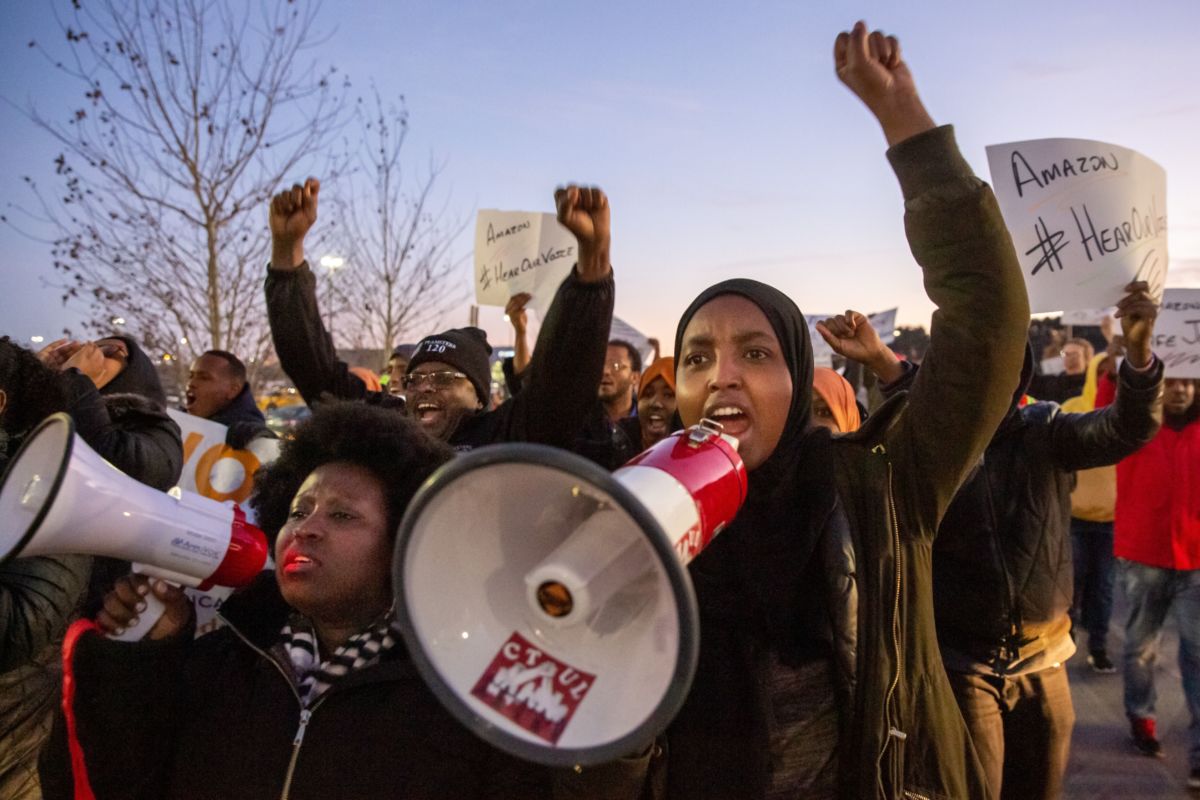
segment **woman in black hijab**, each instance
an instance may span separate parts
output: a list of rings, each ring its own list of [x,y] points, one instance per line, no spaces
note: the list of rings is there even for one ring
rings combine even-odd
[[[749,280],[727,280],[703,292],[683,314],[676,335],[678,413],[686,426],[708,416],[737,439],[750,476],[750,495],[740,515],[690,567],[701,609],[700,661],[692,691],[668,733],[669,796],[673,798],[986,797],[979,768],[942,667],[932,621],[930,551],[938,520],[1002,417],[1019,373],[1028,306],[1013,248],[992,194],[963,161],[948,127],[936,128],[922,106],[896,41],[860,24],[840,35],[834,52],[840,78],[865,102],[882,125],[906,202],[906,227],[930,297],[936,304],[930,353],[912,391],[882,407],[859,432],[835,439],[810,423],[813,358],[804,317],[790,299],[774,288]],[[840,345],[853,348],[858,331]]]

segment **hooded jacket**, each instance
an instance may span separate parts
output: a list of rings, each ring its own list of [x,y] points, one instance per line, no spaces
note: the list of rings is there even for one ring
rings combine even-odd
[[[949,670],[966,671],[985,669],[1001,676],[1039,670],[1071,656],[1069,611],[1074,593],[1070,532],[1071,493],[1075,471],[1114,464],[1152,440],[1162,421],[1162,363],[1157,359],[1143,372],[1123,363],[1115,405],[1087,413],[1066,413],[1054,402],[1039,402],[1019,406],[1032,374],[1033,352],[1028,348],[1021,381],[1006,415],[973,474],[961,488],[942,521],[934,551],[934,598],[938,634]]]
[[[134,339],[121,335],[129,354],[124,369],[99,391],[89,377],[73,367],[64,373],[67,384],[68,410],[81,437],[100,455],[126,474],[147,485],[165,491],[175,485],[182,471],[183,463],[182,441],[179,428],[166,413],[164,392],[153,365]]]
[[[593,283],[581,282],[574,269],[558,290],[542,324],[523,390],[496,408],[464,417],[447,441],[459,451],[497,442],[526,441],[569,449],[577,433],[584,427],[594,406],[607,346],[606,339],[612,318],[614,287],[612,278]],[[370,392],[338,357],[320,316],[315,293],[315,279],[306,263],[294,271],[269,270],[265,284],[268,315],[274,343],[282,367],[310,406],[326,393],[337,399],[358,400],[402,410],[405,401],[385,392]]]
[[[583,772],[545,769],[499,752],[460,725],[439,703],[398,641],[376,664],[359,669],[338,680],[302,714],[291,661],[279,646],[282,628],[292,611],[280,595],[274,573],[264,573],[252,585],[230,597],[219,612],[225,626],[196,640],[189,629],[169,640],[123,643],[88,632],[79,638],[72,667],[77,688],[74,707],[78,736],[92,789],[97,798],[185,799],[393,797],[468,800],[472,798],[547,800],[552,797],[636,798],[650,756]],[[59,714],[40,766],[46,800],[72,797],[74,782],[63,715]],[[595,792],[583,791],[584,777],[599,782]]]
[[[240,392],[228,405],[208,418],[227,427],[226,444],[235,449],[242,449],[253,439],[257,437],[276,438],[274,433],[267,427],[264,416],[257,406],[248,383],[244,383]]]
[[[764,796],[771,781],[767,754],[773,723],[762,652],[774,651],[785,665],[826,658],[834,664],[841,720],[838,740],[839,796],[847,798],[985,798],[982,774],[942,666],[934,625],[932,591],[932,549],[935,531],[954,494],[1004,416],[1020,367],[1029,307],[1012,244],[991,190],[974,176],[958,152],[950,128],[942,127],[901,142],[887,153],[904,191],[907,232],[914,256],[923,269],[926,290],[936,305],[929,353],[911,391],[888,402],[855,433],[832,438],[824,429],[806,429],[813,357],[802,314],[765,301],[757,290],[717,285],[700,299],[731,292],[747,296],[763,310],[787,354],[794,390],[786,428],[769,461],[751,474],[749,498],[738,518],[690,565],[701,610],[700,665],[685,707],[667,733],[671,798],[755,798]],[[696,303],[681,322],[677,341]]]

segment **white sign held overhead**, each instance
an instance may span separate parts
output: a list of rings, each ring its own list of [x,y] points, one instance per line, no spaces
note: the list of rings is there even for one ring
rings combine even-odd
[[[987,155],[993,184],[1006,224],[1012,235],[1029,296],[1032,313],[1102,309],[1112,306],[1125,294],[1124,287],[1133,280],[1148,281],[1153,296],[1160,299],[1166,280],[1168,263],[1166,173],[1157,163],[1130,149],[1101,142],[1076,139],[1043,139],[988,146]]]
[[[1166,378],[1177,378],[1200,379],[1200,289],[1182,288],[1166,288],[1155,325],[1152,342],[1152,350],[1164,363]]]
[[[572,233],[559,224],[554,214],[535,212],[511,212],[488,209],[478,212],[475,238],[474,267],[476,301],[479,305],[504,306],[513,295],[524,292],[532,295],[529,306],[543,316],[549,307],[557,289],[577,261],[577,242]]]

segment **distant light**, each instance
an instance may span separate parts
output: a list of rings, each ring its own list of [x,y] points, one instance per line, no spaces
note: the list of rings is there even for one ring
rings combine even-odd
[[[179,341],[180,345],[185,345],[188,343],[188,339],[185,337],[181,337]]]
[[[342,268],[345,264],[345,258],[334,255],[326,255],[321,257],[319,262],[322,267],[331,270],[336,270]]]
[[[125,318],[121,317],[115,317],[111,319],[111,323],[117,326],[121,326],[126,324]]]
[[[36,343],[41,343],[44,341],[44,337],[39,335],[34,335],[36,336],[31,336],[31,342]]]
[[[461,634],[461,638],[465,640],[469,638],[469,634],[467,631],[463,631]]]
[[[503,318],[505,322],[510,322],[510,316],[507,314],[505,314]]]
[[[172,360],[172,355],[170,354],[163,354],[162,359],[164,361],[168,361],[168,362]]]
[[[897,336],[901,335],[902,331],[899,329],[895,329],[893,332],[893,336]]]

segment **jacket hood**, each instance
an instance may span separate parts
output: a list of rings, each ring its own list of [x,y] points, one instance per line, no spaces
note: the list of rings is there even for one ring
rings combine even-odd
[[[102,395],[135,394],[150,398],[161,406],[166,407],[166,396],[153,363],[134,339],[125,335],[104,338],[119,339],[125,343],[129,354],[125,368],[99,391]]]

